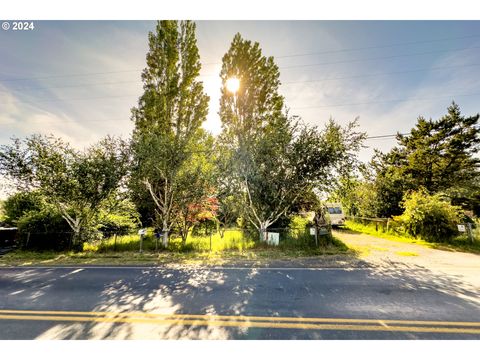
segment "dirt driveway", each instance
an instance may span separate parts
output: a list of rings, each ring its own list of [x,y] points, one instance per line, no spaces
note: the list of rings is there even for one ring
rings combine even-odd
[[[439,250],[426,247],[422,245],[404,243],[380,238],[369,235],[342,230],[338,231],[334,231],[334,235],[341,240],[348,246],[357,251],[361,259],[377,267],[383,271],[394,271],[398,269],[406,268],[417,271],[419,276],[427,272],[435,276],[440,281],[446,277],[459,283],[463,289],[467,289],[476,293],[480,293],[480,255],[468,253]],[[475,299],[480,304],[480,296]]]

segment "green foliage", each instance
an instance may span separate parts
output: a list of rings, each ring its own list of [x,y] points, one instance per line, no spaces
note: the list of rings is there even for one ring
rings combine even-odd
[[[24,191],[16,193],[5,200],[3,204],[3,209],[5,218],[5,222],[12,225],[16,225],[17,221],[23,216],[27,213],[33,211],[39,211],[45,207],[43,198],[39,192],[31,191],[33,192],[26,192]]]
[[[139,227],[138,221],[130,216],[121,214],[107,214],[101,221],[97,229],[105,235],[109,236],[112,234],[124,235],[130,233]]]
[[[162,228],[165,234],[164,243],[168,243],[168,233],[176,222],[182,222],[182,229],[189,226],[184,220],[189,204],[199,202],[207,196],[210,189],[209,178],[211,171],[207,152],[212,147],[213,139],[200,127],[207,116],[209,98],[204,92],[202,82],[198,81],[201,65],[195,35],[195,23],[191,21],[159,21],[154,32],[149,32],[149,49],[146,57],[147,65],[142,74],[144,93],[139,99],[138,106],[132,109],[132,118],[135,123],[132,142],[134,163],[130,185],[130,189],[137,194],[134,198],[139,209],[143,206],[147,191],[153,206],[150,210],[142,209],[150,218],[155,219],[156,225]]]
[[[458,106],[454,103],[449,107],[446,115],[437,120],[429,120],[419,117],[415,126],[408,135],[397,135],[398,146],[385,154],[377,150],[371,162],[361,170],[361,178],[350,173],[342,178],[331,197],[342,202],[349,215],[369,217],[389,217],[403,214],[404,209],[402,203],[403,196],[410,191],[416,191],[423,187],[430,193],[443,193],[449,196],[453,204],[478,214],[480,210],[480,160],[477,155],[480,147],[479,115],[466,117],[461,114]]]
[[[4,201],[0,200],[0,226],[3,226],[6,222],[6,217],[4,207]]]
[[[106,200],[111,198],[121,185],[127,171],[129,156],[128,144],[120,139],[107,137],[82,152],[73,149],[68,143],[52,136],[34,135],[23,140],[14,139],[13,144],[9,146],[2,146],[0,150],[0,173],[13,180],[19,190],[36,190],[42,195],[46,202],[55,207],[76,235],[75,241],[83,239],[82,231],[88,229]]]
[[[159,247],[160,253],[192,253],[192,255],[200,253],[208,253],[217,254],[232,252],[249,252],[253,255],[257,251],[266,252],[270,255],[274,252],[298,256],[317,255],[325,253],[335,253],[348,251],[346,245],[334,238],[330,240],[329,244],[316,249],[313,237],[304,232],[292,234],[285,232],[281,234],[280,245],[277,247],[254,241],[255,233],[243,230],[235,229],[228,229],[222,237],[219,232],[213,233],[211,238],[208,236],[197,236],[189,235],[185,244],[180,237],[172,237],[167,248]],[[140,239],[137,234],[128,235],[113,237],[83,244],[83,250],[86,252],[96,253],[127,252],[138,252],[140,247]],[[143,250],[147,252],[155,251],[155,239],[150,230],[143,240]]]
[[[460,221],[461,215],[461,208],[451,205],[444,195],[440,194],[431,195],[424,189],[420,189],[422,190],[409,192],[404,196],[403,205],[405,209],[404,213],[400,216],[393,218],[400,223],[408,234],[422,238],[429,241],[440,242],[448,241],[458,234],[457,225]]]
[[[478,175],[480,159],[474,155],[480,150],[480,132],[478,127],[480,114],[469,117],[462,116],[458,105],[454,103],[448,108],[447,114],[438,120],[427,120],[421,117],[417,121],[416,127],[412,129],[409,136],[397,136],[400,146],[398,153],[398,162],[403,165],[402,170],[403,174],[411,176],[412,180],[418,187],[422,186],[431,192],[446,191],[452,187],[470,180]]]
[[[352,123],[343,128],[330,119],[323,130],[307,126],[299,122],[297,118],[290,116],[284,108],[284,99],[279,93],[279,70],[272,57],[263,56],[259,44],[244,39],[237,33],[223,59],[221,74],[222,84],[220,106],[220,115],[223,131],[220,137],[221,146],[227,163],[225,175],[228,179],[230,195],[237,194],[242,218],[252,224],[258,229],[265,229],[288,213],[291,207],[305,194],[316,188],[324,188],[333,177],[334,172],[353,160],[353,153],[357,151],[365,135],[355,132],[356,122]],[[237,93],[233,94],[226,88],[227,80],[232,77],[237,77],[241,83]]]
[[[50,250],[64,250],[70,248],[73,232],[61,214],[52,207],[46,207],[42,209],[29,212],[23,215],[17,222],[19,236],[20,246],[25,249]]]
[[[307,218],[303,216],[299,215],[292,215],[290,218],[289,226],[290,230],[304,230],[313,223]]]
[[[104,237],[110,237],[112,234],[123,235],[130,233],[141,226],[140,216],[132,202],[122,196],[114,196],[107,202],[105,202],[104,207],[100,209],[95,226],[96,229],[102,233]]]

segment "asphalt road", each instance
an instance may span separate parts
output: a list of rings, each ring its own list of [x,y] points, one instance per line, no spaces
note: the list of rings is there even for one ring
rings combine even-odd
[[[53,267],[49,268],[0,268],[0,339],[480,339],[480,295],[478,289],[472,289],[457,278],[406,268],[346,268],[342,269],[268,268],[192,268],[98,267]]]

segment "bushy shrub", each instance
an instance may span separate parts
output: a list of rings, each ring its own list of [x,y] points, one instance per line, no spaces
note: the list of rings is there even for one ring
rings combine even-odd
[[[101,209],[97,217],[91,221],[94,223],[92,225],[105,237],[109,237],[114,234],[121,235],[125,235],[131,233],[137,228],[141,227],[140,215],[135,206],[129,199],[117,199],[113,198],[110,202],[106,204],[105,208]]]
[[[461,219],[461,208],[452,205],[444,195],[440,194],[431,195],[423,188],[418,191],[412,191],[405,194],[402,204],[405,210],[402,215],[394,217],[394,220],[399,222],[406,232],[411,235],[417,237],[417,236],[429,241],[441,242],[449,240],[458,234],[457,225]]]
[[[121,235],[125,235],[130,233],[140,226],[139,225],[138,221],[130,216],[122,214],[110,214],[103,217],[100,221],[98,228],[99,231],[106,237],[110,236],[114,234]]]
[[[39,211],[45,206],[43,200],[41,196],[38,192],[33,191],[31,192],[19,192],[11,196],[5,200],[3,204],[4,220],[7,224],[16,225],[19,219],[27,213],[34,211]]]
[[[311,225],[311,221],[307,218],[299,215],[293,215],[290,217],[289,228],[289,229],[294,230],[305,230],[307,227]]]
[[[63,219],[61,215],[53,209],[48,207],[38,211],[31,211],[22,216],[17,222],[20,246],[25,249],[50,250],[63,250],[70,247],[72,236],[72,231],[67,222]]]

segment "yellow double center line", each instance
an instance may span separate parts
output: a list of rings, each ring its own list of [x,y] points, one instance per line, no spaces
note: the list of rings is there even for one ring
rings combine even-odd
[[[348,319],[336,318],[273,317],[259,316],[238,316],[216,315],[184,314],[165,314],[130,312],[98,312],[64,311],[10,310],[0,310],[0,320],[54,321],[65,322],[99,322],[122,323],[138,323],[171,326],[200,326],[273,328],[311,330],[339,330],[362,331],[389,331],[412,332],[445,333],[480,334],[480,322],[457,322],[435,321],[401,320]]]

